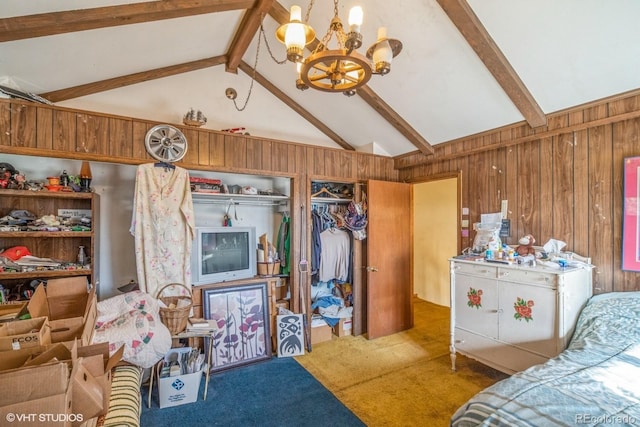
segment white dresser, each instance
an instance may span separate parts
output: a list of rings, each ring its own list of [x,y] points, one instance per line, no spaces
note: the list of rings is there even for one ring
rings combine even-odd
[[[469,261],[450,258],[451,296],[451,338],[450,349],[453,371],[455,367],[456,352],[472,358],[503,372],[510,374],[523,370],[533,365],[545,362],[565,349],[572,335],[579,313],[592,293],[592,268],[579,268],[553,269],[541,266],[536,267],[496,264],[483,261]]]

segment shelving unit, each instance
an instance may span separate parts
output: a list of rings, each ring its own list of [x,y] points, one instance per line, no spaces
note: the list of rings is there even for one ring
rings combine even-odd
[[[0,216],[4,217],[14,210],[27,210],[38,218],[48,215],[58,216],[59,209],[76,211],[83,210],[91,212],[92,226],[90,231],[0,231],[0,248],[7,249],[14,246],[26,246],[33,256],[40,258],[49,258],[60,262],[60,267],[22,267],[20,271],[11,270],[0,272],[0,282],[6,287],[14,287],[23,283],[28,288],[30,280],[77,276],[87,276],[89,281],[98,288],[98,274],[97,235],[99,204],[99,195],[92,193],[56,192],[0,189]],[[79,246],[84,246],[86,254],[92,262],[82,267],[76,264]]]

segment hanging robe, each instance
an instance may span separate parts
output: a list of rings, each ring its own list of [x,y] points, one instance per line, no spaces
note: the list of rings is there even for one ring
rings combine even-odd
[[[137,274],[140,290],[157,297],[157,292],[164,286],[170,283],[180,283],[190,288],[191,282],[190,260],[192,244],[195,237],[195,224],[188,170],[178,167],[173,168],[158,167],[151,163],[141,165],[137,168],[132,217],[130,232],[134,236]]]

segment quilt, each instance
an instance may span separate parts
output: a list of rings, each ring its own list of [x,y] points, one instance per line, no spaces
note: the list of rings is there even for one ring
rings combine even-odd
[[[497,383],[479,393],[459,408],[452,416],[450,425],[457,427],[484,426],[554,426],[597,425],[637,426],[640,422],[640,292],[616,292],[592,296],[579,317],[574,334],[566,350],[556,357],[541,365],[534,366]]]
[[[124,345],[124,351],[123,360],[134,365],[144,368],[149,368],[162,359],[171,347],[172,342],[169,330],[161,321],[159,315],[159,308],[157,300],[150,295],[140,291],[133,291],[100,301],[97,306],[97,319],[92,343],[109,342],[110,353]]]

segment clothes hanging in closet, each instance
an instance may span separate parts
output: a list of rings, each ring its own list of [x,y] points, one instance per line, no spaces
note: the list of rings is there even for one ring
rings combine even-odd
[[[156,167],[153,163],[139,165],[137,169],[130,232],[134,237],[137,275],[138,283],[141,290],[155,296],[158,290],[169,283],[179,283],[187,286],[191,284],[190,260],[192,244],[195,234],[194,215],[188,170],[178,167]]]
[[[335,228],[330,228],[320,232],[320,239],[322,251],[319,265],[318,280],[322,282],[326,282],[335,279],[341,281],[345,281],[349,278],[350,262],[350,237],[348,233],[342,230]]]
[[[277,250],[280,257],[281,274],[288,275],[290,272],[290,265],[289,261],[290,251],[290,219],[288,214],[284,214],[282,220],[279,230],[278,234],[277,243]]]
[[[321,256],[321,247],[320,234],[323,230],[322,218],[319,213],[315,208],[312,212],[312,221],[311,244],[311,271],[312,275],[317,274],[320,264]]]

